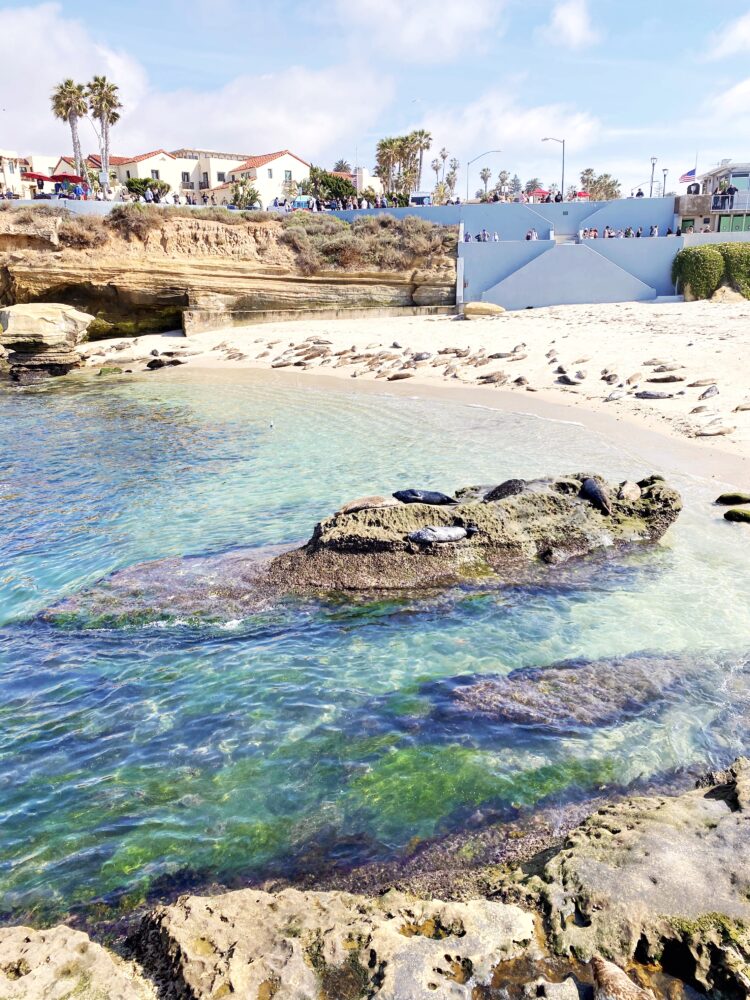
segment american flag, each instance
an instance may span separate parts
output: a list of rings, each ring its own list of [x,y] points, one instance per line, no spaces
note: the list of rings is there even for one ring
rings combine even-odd
[[[680,183],[690,183],[696,179],[696,168],[693,169],[684,174],[680,178]]]

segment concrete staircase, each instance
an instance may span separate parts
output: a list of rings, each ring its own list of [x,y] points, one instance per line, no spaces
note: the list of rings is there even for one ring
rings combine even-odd
[[[561,304],[580,304],[628,301],[648,301],[656,298],[656,290],[611,261],[582,244],[576,244],[573,237],[563,237],[549,249],[495,285],[485,290],[482,296],[483,300],[501,305],[508,309],[519,309]]]

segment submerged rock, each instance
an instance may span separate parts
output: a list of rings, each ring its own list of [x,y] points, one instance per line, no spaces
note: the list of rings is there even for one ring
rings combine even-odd
[[[568,661],[543,668],[521,668],[504,677],[486,677],[455,688],[451,694],[457,711],[481,715],[496,721],[563,731],[573,728],[603,726],[637,715],[664,701],[671,687],[680,681],[685,671],[684,659],[660,655],[637,655],[622,658],[591,661]]]
[[[512,480],[498,486],[470,487],[457,491],[457,503],[445,494],[425,494],[423,502],[414,501],[414,491],[401,491],[393,496],[411,501],[386,508],[339,512],[320,522],[306,545],[272,561],[268,577],[287,590],[325,589],[330,590],[411,588],[455,582],[490,573],[501,573],[536,562],[557,563],[603,549],[657,541],[677,518],[682,506],[679,494],[656,475],[639,482],[639,495],[618,496],[618,485],[608,485],[600,476],[576,474],[564,477],[528,481]],[[429,528],[464,528],[467,536],[453,543],[427,544],[414,540],[416,532]]]
[[[176,996],[204,998],[232,996],[284,1000],[358,1000],[363,997],[397,1000],[430,996],[440,1000],[471,1000],[476,986],[489,985],[494,968],[502,961],[522,955],[533,944],[534,918],[516,906],[483,900],[460,903],[418,900],[393,891],[375,899],[338,892],[302,892],[292,889],[273,894],[247,889],[215,897],[185,897],[146,916],[133,941],[139,958],[162,979],[177,985]]]
[[[86,331],[95,318],[70,306],[53,303],[33,303],[0,308],[0,346],[8,350],[7,360],[10,366],[10,377],[16,381],[23,382],[34,381],[50,375],[62,375],[79,366],[82,360],[74,347],[85,338]]]
[[[601,808],[568,837],[559,853],[546,864],[541,880],[532,879],[548,912],[553,946],[560,952],[586,960],[603,952],[623,966],[635,956],[640,962],[660,961],[665,970],[712,996],[743,997],[750,995],[750,880],[750,762],[740,758],[724,776],[726,782],[671,798],[666,796],[633,798]]]

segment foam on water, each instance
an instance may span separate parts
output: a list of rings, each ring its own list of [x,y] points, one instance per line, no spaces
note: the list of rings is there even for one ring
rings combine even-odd
[[[750,576],[738,526],[721,521],[709,483],[678,476],[686,510],[663,544],[620,561],[597,560],[554,578],[506,588],[455,588],[443,594],[284,604],[245,611],[219,594],[204,617],[182,614],[180,601],[194,585],[186,568],[197,564],[224,583],[247,553],[307,538],[315,521],[354,496],[416,486],[450,491],[461,485],[585,469],[630,479],[655,471],[578,425],[442,402],[282,388],[259,375],[222,375],[215,384],[154,379],[53,384],[40,390],[0,390],[0,492],[3,502],[0,577],[0,897],[8,918],[54,919],[74,905],[121,896],[131,906],[148,890],[268,874],[288,867],[383,857],[413,840],[460,827],[479,808],[512,811],[700,763],[719,763],[747,747],[749,678],[743,665],[750,639]],[[685,656],[684,682],[644,712],[604,727],[555,734],[444,717],[441,683],[463,675],[496,675],[571,658],[608,659],[641,651]],[[54,623],[42,612],[94,592],[112,618],[91,629],[84,616]],[[154,618],[130,613],[157,577],[174,613]],[[120,606],[121,592],[96,583],[120,571],[134,603]]]

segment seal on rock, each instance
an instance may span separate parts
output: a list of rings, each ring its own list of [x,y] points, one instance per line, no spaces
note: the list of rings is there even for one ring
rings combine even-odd
[[[466,528],[458,526],[428,526],[412,532],[407,536],[410,541],[422,544],[456,542],[463,540],[469,534]]]
[[[396,506],[398,501],[391,497],[387,497],[378,495],[372,495],[355,499],[343,505],[336,513],[338,515],[355,513],[364,510]]]
[[[582,484],[580,492],[580,496],[589,501],[606,515],[612,515],[612,507],[610,498],[606,488],[595,479],[591,478],[585,478]]]
[[[509,479],[488,491],[483,498],[483,502],[488,503],[501,500],[507,497],[517,495],[523,493],[526,488],[526,481],[522,479]]]
[[[595,985],[595,1000],[654,1000],[654,995],[652,991],[643,989],[631,980],[629,976],[613,963],[605,960],[598,956],[594,956],[590,963]]]
[[[440,492],[413,488],[397,491],[392,494],[395,499],[403,503],[419,503],[436,506],[447,505],[455,505],[459,502],[454,498]]]

